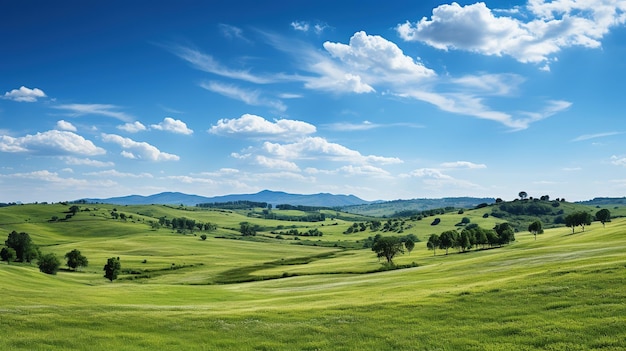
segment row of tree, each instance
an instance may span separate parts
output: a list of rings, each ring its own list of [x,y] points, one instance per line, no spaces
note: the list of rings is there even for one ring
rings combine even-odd
[[[204,231],[212,231],[217,229],[217,225],[209,222],[205,223],[197,222],[195,220],[184,217],[175,218],[169,219],[165,216],[159,217],[158,225],[163,227],[170,228],[174,230],[183,231],[189,230],[191,233],[195,230]]]
[[[436,250],[439,249],[445,250],[447,256],[449,248],[456,248],[460,252],[464,252],[474,248],[482,248],[506,245],[515,240],[514,231],[510,224],[505,222],[497,225],[492,229],[486,229],[474,224],[467,225],[460,233],[455,230],[444,231],[439,235],[435,234],[431,234],[427,243],[427,248],[433,251],[436,256]]]

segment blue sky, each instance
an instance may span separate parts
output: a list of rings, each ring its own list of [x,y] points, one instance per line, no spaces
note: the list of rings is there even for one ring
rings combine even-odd
[[[515,198],[520,190],[537,197],[546,195],[574,200],[626,195],[626,97],[626,0],[441,2],[421,1],[245,1],[107,1],[15,1],[4,4],[0,16],[0,159],[0,202],[56,201],[176,191],[208,196],[273,190],[307,194],[316,193],[353,194],[367,200],[383,200],[461,196]]]

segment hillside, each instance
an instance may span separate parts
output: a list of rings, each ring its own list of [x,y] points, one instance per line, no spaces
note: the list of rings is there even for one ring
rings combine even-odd
[[[369,216],[386,217],[395,216],[402,213],[424,211],[434,209],[450,207],[458,209],[463,209],[472,208],[482,203],[491,204],[495,202],[495,198],[451,197],[450,198],[398,200],[348,206],[341,207],[342,211]]]
[[[273,211],[292,220],[263,219],[264,210],[238,211],[157,205],[80,205],[80,210],[69,218],[69,205],[13,205],[0,208],[0,233],[27,231],[43,253],[53,253],[60,257],[72,249],[79,249],[89,260],[89,266],[78,271],[62,270],[55,276],[40,273],[35,265],[0,262],[1,293],[0,350],[102,350],[106,349],[219,350],[343,350],[366,349],[389,350],[512,350],[620,350],[626,348],[626,298],[626,219],[616,219],[604,228],[598,222],[573,234],[569,228],[555,227],[536,237],[523,230],[515,234],[516,240],[509,245],[459,254],[453,248],[448,255],[425,248],[428,235],[458,228],[463,217],[487,229],[503,220],[492,216],[482,217],[496,208],[488,207],[421,218],[383,219],[393,231],[367,229],[345,234],[356,223],[368,223],[372,218],[327,211],[324,221],[308,222],[296,220],[309,214],[300,210]],[[412,252],[397,256],[396,264],[409,268],[387,271],[364,242],[375,234],[395,236],[413,234],[420,239]],[[178,230],[153,224],[161,218],[183,218],[218,226],[213,230]],[[120,257],[123,273],[113,283],[102,278],[102,267],[108,257]],[[303,233],[315,228],[324,235],[312,237],[272,234],[272,231],[289,229]],[[243,238],[238,230],[243,220],[259,226],[258,235]]]
[[[341,207],[367,203],[368,202],[352,195],[336,195],[324,193],[305,195],[265,190],[254,194],[238,194],[210,197],[186,194],[175,192],[166,192],[148,196],[134,195],[118,197],[98,199],[94,198],[88,198],[72,201],[76,203],[103,203],[123,205],[138,205],[161,204],[192,206],[203,203],[218,203],[242,201],[263,202],[273,205],[287,204],[294,205],[326,207]]]

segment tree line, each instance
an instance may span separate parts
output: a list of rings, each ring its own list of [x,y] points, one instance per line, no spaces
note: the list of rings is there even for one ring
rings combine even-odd
[[[505,222],[497,225],[492,229],[486,229],[481,227],[476,224],[469,224],[460,232],[453,230],[444,231],[440,234],[431,234],[427,243],[427,249],[433,250],[433,254],[436,255],[436,250],[439,249],[445,250],[447,256],[449,248],[457,249],[460,252],[465,252],[473,248],[477,249],[481,248],[501,246],[509,243],[515,241],[514,231],[510,224]]]

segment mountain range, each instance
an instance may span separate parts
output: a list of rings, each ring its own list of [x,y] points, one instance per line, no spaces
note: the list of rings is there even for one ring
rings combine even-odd
[[[323,193],[306,195],[265,190],[254,194],[237,194],[211,197],[207,197],[176,192],[165,192],[148,196],[134,195],[101,199],[89,198],[82,199],[74,202],[89,203],[108,203],[122,205],[138,205],[163,204],[193,206],[203,203],[218,203],[242,201],[264,202],[274,206],[282,204],[323,207],[341,207],[367,204],[372,202],[363,200],[353,195],[336,195],[327,193]]]

